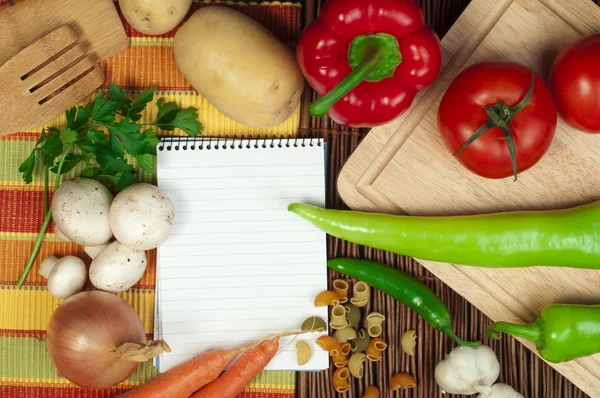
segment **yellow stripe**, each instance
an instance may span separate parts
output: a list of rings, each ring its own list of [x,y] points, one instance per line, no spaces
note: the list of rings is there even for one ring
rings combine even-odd
[[[62,301],[53,297],[45,288],[19,289],[21,290],[0,288],[0,303],[2,303],[2,316],[0,316],[0,329],[6,329],[18,331],[37,330],[46,330],[47,325],[54,310]],[[153,333],[154,323],[154,314],[155,296],[154,292],[148,291],[130,291],[117,294],[122,298],[129,302],[136,310],[144,325],[145,333]]]
[[[47,387],[70,386],[74,385],[66,379],[62,378],[58,379],[50,379],[28,378],[8,378],[0,377],[0,385],[7,386],[13,384],[24,384],[28,385],[35,384],[43,384],[39,387]],[[138,386],[144,383],[139,382],[135,382],[125,381],[114,387],[121,387]]]

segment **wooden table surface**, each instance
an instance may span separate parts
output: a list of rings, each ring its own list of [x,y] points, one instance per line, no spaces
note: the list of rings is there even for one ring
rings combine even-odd
[[[419,277],[440,296],[450,309],[453,316],[456,330],[460,336],[473,340],[480,340],[494,349],[501,363],[500,381],[511,385],[527,398],[582,398],[589,397],[515,340],[507,336],[498,341],[490,341],[485,338],[485,328],[491,321],[463,298],[433,276],[415,261],[409,258],[351,244],[329,237],[329,257],[349,256],[373,259],[401,269],[409,274]],[[353,380],[351,389],[344,397],[362,397],[366,386],[379,385],[383,397],[396,397],[433,398],[443,396],[434,379],[434,367],[453,347],[450,340],[430,327],[413,312],[377,291],[373,302],[367,310],[383,312],[387,317],[383,337],[389,343],[389,347],[381,362],[368,366],[362,381]],[[343,128],[327,119],[311,118],[306,111],[301,118],[301,131],[305,134],[325,137],[328,143],[328,207],[347,209],[337,193],[336,178],[344,163],[368,131]],[[442,37],[468,4],[469,0],[418,0],[422,7],[428,23]],[[326,398],[338,396],[331,385],[332,368],[329,372],[311,373],[300,373],[298,379],[298,396],[302,398]],[[417,379],[417,388],[399,393],[391,393],[388,388],[388,380],[394,373],[408,372]],[[408,329],[416,330],[418,337],[418,345],[415,357],[408,357],[402,353],[399,344],[400,336]],[[308,23],[318,12],[322,1],[310,2],[306,6]],[[339,276],[330,271],[330,281]],[[600,0],[593,0],[599,4]]]

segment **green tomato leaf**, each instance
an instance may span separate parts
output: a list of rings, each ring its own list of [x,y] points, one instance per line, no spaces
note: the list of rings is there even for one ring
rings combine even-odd
[[[140,167],[148,173],[151,174],[155,174],[156,170],[154,164],[154,157],[150,154],[140,154],[136,157]]]
[[[31,152],[31,153],[25,161],[20,165],[19,170],[22,174],[22,179],[23,177],[24,182],[28,184],[32,182],[32,177],[35,166],[36,161],[35,154],[35,150]]]

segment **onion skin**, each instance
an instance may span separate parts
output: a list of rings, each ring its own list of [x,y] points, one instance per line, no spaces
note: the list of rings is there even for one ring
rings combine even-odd
[[[146,338],[143,325],[135,310],[124,300],[113,294],[100,291],[80,292],[66,300],[54,312],[48,326],[46,342],[49,354],[60,375],[77,385],[88,388],[107,389],[127,379],[138,366],[138,362],[117,359],[114,353],[117,347],[125,343],[146,344]]]

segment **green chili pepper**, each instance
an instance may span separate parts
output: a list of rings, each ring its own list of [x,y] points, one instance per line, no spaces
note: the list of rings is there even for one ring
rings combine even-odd
[[[524,338],[535,343],[536,347],[542,358],[550,362],[557,363],[569,361],[578,358],[595,354],[600,352],[600,305],[573,305],[555,304],[544,307],[534,323],[525,325],[502,322],[494,323],[487,328],[486,333],[490,339],[500,339],[500,332],[504,332],[515,336]]]
[[[291,204],[288,209],[331,235],[351,242],[421,259],[458,264],[497,267],[523,267],[541,265],[600,269],[600,201],[591,204],[566,210],[511,212],[485,215],[434,217],[402,216],[325,209],[298,203]]]
[[[343,258],[328,260],[328,266],[335,271],[362,281],[387,294],[415,311],[437,330],[446,333],[452,340],[461,345],[468,346],[478,346],[479,342],[467,342],[456,336],[452,330],[451,316],[447,307],[427,286],[399,270],[384,265],[376,262],[366,260]]]

